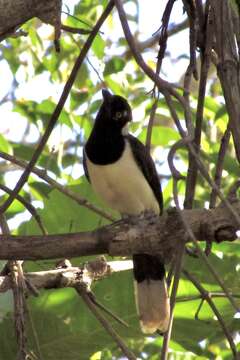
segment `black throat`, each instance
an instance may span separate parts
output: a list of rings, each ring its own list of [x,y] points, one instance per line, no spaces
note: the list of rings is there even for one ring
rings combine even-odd
[[[96,164],[101,165],[105,165],[113,163],[117,161],[121,156],[124,150],[125,144],[124,136],[122,135],[121,128],[117,127],[112,120],[107,122],[103,112],[100,112],[97,117],[92,131],[90,136],[85,146],[85,150],[86,154],[90,161]]]

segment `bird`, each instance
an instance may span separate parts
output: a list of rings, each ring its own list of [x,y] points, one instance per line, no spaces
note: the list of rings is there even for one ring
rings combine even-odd
[[[128,132],[128,123],[132,121],[132,110],[127,100],[121,96],[111,94],[109,90],[102,89],[103,101],[96,116],[92,130],[83,150],[83,165],[85,174],[93,189],[104,202],[111,208],[119,212],[122,217],[140,214],[148,210],[161,216],[163,209],[163,199],[161,187],[154,162],[146,147],[135,137]],[[166,284],[164,263],[156,256],[148,254],[133,254],[133,263],[134,288],[137,312],[139,317],[141,330],[146,334],[151,334],[157,331],[163,333],[167,331],[169,325],[170,309],[168,292]]]

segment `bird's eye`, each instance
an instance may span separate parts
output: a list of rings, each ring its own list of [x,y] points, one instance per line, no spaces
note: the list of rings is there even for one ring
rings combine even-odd
[[[117,118],[115,119],[120,119],[122,116],[122,112],[116,112],[115,117]]]

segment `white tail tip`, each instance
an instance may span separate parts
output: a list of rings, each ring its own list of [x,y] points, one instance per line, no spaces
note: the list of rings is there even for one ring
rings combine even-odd
[[[168,329],[170,316],[170,304],[166,285],[165,280],[149,280],[151,279],[138,283],[134,281],[137,307],[141,328],[144,333],[149,334],[156,332],[158,330],[165,333]]]

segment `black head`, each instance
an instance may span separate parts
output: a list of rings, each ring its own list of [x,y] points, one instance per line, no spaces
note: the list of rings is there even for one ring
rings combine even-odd
[[[102,91],[103,99],[103,103],[100,110],[104,111],[104,116],[107,121],[111,121],[113,123],[118,127],[122,129],[126,124],[132,120],[132,112],[127,100],[120,96],[116,95],[112,95],[108,90],[104,89]]]

